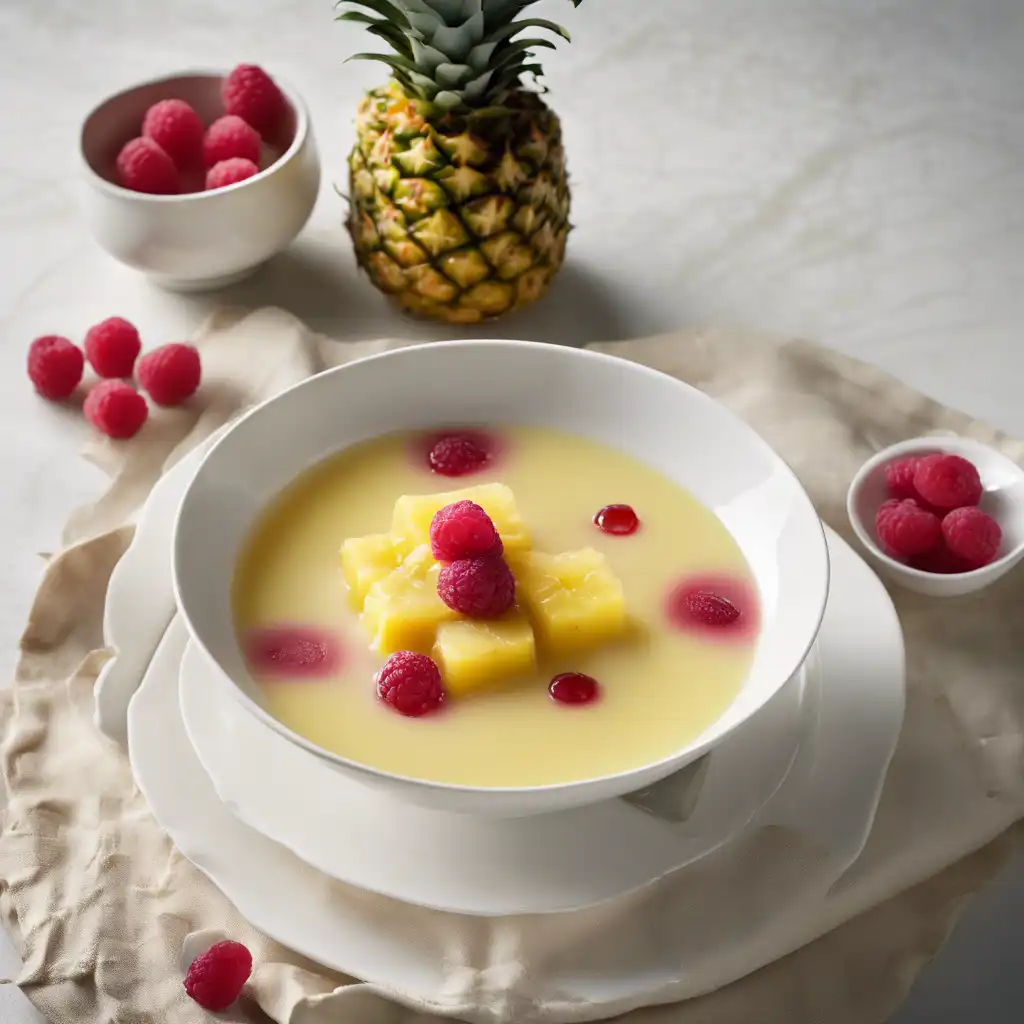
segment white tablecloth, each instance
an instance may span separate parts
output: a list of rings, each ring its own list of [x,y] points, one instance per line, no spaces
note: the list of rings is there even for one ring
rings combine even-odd
[[[812,338],[877,363],[939,399],[1023,436],[1024,290],[1024,106],[1024,7],[1012,0],[885,0],[865,7],[842,0],[591,0],[576,11],[561,0],[546,0],[534,10],[571,27],[575,42],[547,58],[552,101],[564,119],[575,197],[570,263],[547,302],[491,331],[494,335],[595,341],[649,334],[685,325],[723,323]],[[341,62],[365,43],[351,26],[332,26],[330,3],[286,4],[269,0],[165,0],[160,4],[9,0],[0,5],[0,315],[3,319],[0,384],[1,529],[10,540],[0,548],[0,662],[6,675],[40,567],[37,553],[52,548],[68,509],[96,492],[101,478],[75,457],[83,427],[75,417],[37,401],[24,380],[24,348],[37,333],[63,332],[78,338],[91,322],[115,313],[132,318],[151,345],[186,335],[201,321],[214,300],[161,294],[96,250],[76,218],[74,152],[77,124],[91,102],[124,85],[169,70],[257,61],[290,80],[310,103],[326,169],[321,202],[302,241],[254,282],[229,293],[231,301],[286,305],[317,329],[342,338],[431,333],[396,316],[355,273],[332,183],[342,180],[357,92],[380,78],[378,67]],[[937,967],[926,974],[899,1022],[977,1018],[992,1024],[1016,1022],[1024,995],[1018,957],[1024,935],[1024,871],[977,903]],[[24,1024],[37,1020],[16,990],[0,987],[0,1021]],[[13,954],[0,942],[0,975],[15,972]]]

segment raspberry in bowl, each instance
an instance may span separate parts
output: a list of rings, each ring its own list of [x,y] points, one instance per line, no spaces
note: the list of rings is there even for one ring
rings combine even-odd
[[[934,435],[905,441],[884,449],[863,464],[848,491],[847,510],[852,527],[873,564],[891,581],[913,591],[935,597],[955,597],[973,593],[995,582],[1024,559],[1024,470],[1006,455],[972,438]]]
[[[821,520],[790,469],[751,428],[708,396],[670,377],[618,358],[550,344],[476,340],[419,345],[355,361],[311,378],[250,412],[212,446],[181,503],[172,546],[176,599],[196,651],[210,667],[211,681],[284,740],[352,780],[422,806],[490,817],[528,815],[599,802],[649,786],[700,758],[759,711],[800,668],[818,632],[828,592],[828,552]],[[269,630],[329,632],[338,655],[321,673],[295,673],[277,657],[271,666],[252,645]]]
[[[84,119],[79,138],[82,210],[96,242],[114,258],[138,270],[163,287],[181,291],[207,291],[241,280],[291,243],[305,225],[315,204],[320,182],[319,159],[306,106],[291,88],[253,65],[242,65],[228,72],[186,72],[131,87],[103,101]],[[259,131],[238,114],[259,122]]]

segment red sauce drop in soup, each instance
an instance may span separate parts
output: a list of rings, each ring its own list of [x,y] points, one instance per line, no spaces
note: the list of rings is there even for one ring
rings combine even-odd
[[[631,506],[624,504],[612,504],[602,508],[594,517],[594,523],[603,533],[621,536],[630,535],[636,532],[640,525],[640,521],[635,511]]]
[[[561,674],[554,677],[549,684],[549,693],[552,699],[560,703],[572,705],[581,705],[590,703],[597,699],[600,688],[598,682],[590,676],[580,673],[571,672]]]

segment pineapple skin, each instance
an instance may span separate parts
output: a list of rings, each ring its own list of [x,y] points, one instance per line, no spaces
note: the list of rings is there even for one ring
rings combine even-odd
[[[357,113],[357,142],[349,156],[349,229],[358,261],[375,285],[410,313],[454,324],[471,324],[498,317],[530,304],[543,295],[562,265],[569,231],[570,196],[559,119],[536,94],[515,91],[504,104],[511,112],[467,120],[451,114],[432,114],[430,104],[408,96],[396,80],[366,94]]]

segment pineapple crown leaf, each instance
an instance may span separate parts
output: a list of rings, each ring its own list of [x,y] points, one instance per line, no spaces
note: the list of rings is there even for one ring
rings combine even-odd
[[[382,16],[387,22],[401,29],[408,29],[410,24],[403,11],[389,0],[336,0],[335,9],[341,7],[343,3],[353,4],[367,8]]]
[[[340,14],[334,20],[358,23],[367,26],[367,31],[383,39],[398,53],[407,58],[412,59],[414,55],[408,39],[398,28],[386,21],[373,18],[360,12],[351,11]]]
[[[515,38],[528,28],[544,30],[569,41],[569,32],[545,18],[515,18],[538,0],[338,0],[335,7],[355,6],[369,9],[380,17],[374,18],[360,11],[344,11],[336,20],[364,24],[368,31],[390,44],[394,54],[359,53],[348,59],[377,60],[390,66],[394,77],[412,96],[432,103],[441,110],[467,112],[474,109],[501,107],[505,93],[521,86],[521,75],[530,74],[537,78],[543,73],[540,65],[528,62],[538,48],[556,49],[555,44],[545,37]],[[582,0],[570,0],[576,8]]]

